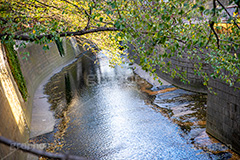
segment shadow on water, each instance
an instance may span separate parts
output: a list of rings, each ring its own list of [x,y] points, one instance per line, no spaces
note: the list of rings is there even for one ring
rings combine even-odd
[[[50,97],[48,98],[57,121],[53,132],[34,138],[29,141],[39,143],[48,143],[47,151],[56,152],[68,152],[75,155],[84,156],[94,159],[231,159],[238,159],[239,157],[222,144],[208,135],[205,130],[206,124],[206,95],[198,94],[175,88],[171,85],[158,87],[153,86],[133,73],[131,67],[127,65],[123,65],[122,67],[110,68],[108,64],[108,60],[102,53],[98,58],[93,54],[90,52],[52,77],[45,87],[45,93]],[[157,91],[165,91],[163,94]]]

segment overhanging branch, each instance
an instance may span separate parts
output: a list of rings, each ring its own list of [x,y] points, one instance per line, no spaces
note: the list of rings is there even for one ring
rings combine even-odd
[[[60,37],[72,36],[77,35],[81,36],[82,35],[93,33],[99,32],[114,31],[121,31],[120,29],[113,27],[106,28],[104,27],[98,27],[100,28],[86,30],[82,29],[84,30],[73,32],[64,32],[59,34]],[[49,39],[53,39],[51,38],[55,36],[52,34],[40,35],[33,38],[28,35],[18,35],[14,34],[16,35],[8,34],[0,34],[0,38],[4,37],[5,35],[6,37],[6,39],[11,36],[13,36],[13,39],[17,40],[30,41],[34,41],[39,40],[45,37],[45,38]]]
[[[217,41],[218,49],[220,48],[220,43],[218,35],[214,28],[214,24],[215,22],[211,20],[209,23],[209,25],[215,36]],[[215,17],[216,13],[216,2],[217,1],[213,0],[213,16],[211,17]]]
[[[217,1],[225,11],[228,15],[229,17],[233,17],[231,15],[227,10],[223,4],[218,0]],[[239,30],[240,28],[240,27],[234,19],[233,20],[234,24],[238,27]]]

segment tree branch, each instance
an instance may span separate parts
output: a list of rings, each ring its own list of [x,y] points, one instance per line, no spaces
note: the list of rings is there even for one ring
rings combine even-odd
[[[220,47],[220,43],[218,35],[215,30],[214,28],[214,24],[215,22],[214,21],[210,21],[209,23],[210,27],[214,34],[217,40],[217,42],[218,50]],[[216,2],[217,1],[213,0],[213,18],[215,16],[216,12]]]
[[[210,27],[214,34],[217,40],[217,42],[218,50],[220,47],[220,41],[218,35],[215,30],[214,27],[214,22],[212,21],[209,22]]]
[[[216,4],[215,0],[213,0],[213,18],[215,16],[216,10]]]
[[[212,28],[210,31],[208,40],[205,46],[205,48],[206,48],[211,40],[211,38]]]
[[[61,9],[55,6],[52,6],[39,1],[40,0],[34,0],[44,6],[51,8],[55,8],[55,9],[59,10]]]
[[[91,16],[89,16],[88,17],[88,21],[86,27],[83,29],[85,30],[89,29],[90,22],[91,20]],[[91,15],[92,13],[92,8],[90,6],[89,13]]]
[[[83,30],[75,32],[64,32],[59,34],[61,38],[62,37],[77,35],[83,35],[91,33],[99,32],[112,31],[121,31],[121,30],[114,27],[107,28],[103,27],[98,27],[100,28],[85,30],[83,28]],[[0,38],[4,37],[5,35],[6,37],[6,39],[11,36],[13,36],[13,39],[18,40],[29,41],[33,41],[42,39],[44,37],[48,39],[52,39],[53,36],[54,38],[53,34],[41,35],[35,37],[31,37],[28,35],[18,35],[14,34],[16,35],[8,34],[0,34]]]
[[[232,17],[223,4],[218,0],[217,1],[226,12],[229,16],[230,17]],[[233,20],[234,24],[238,27],[239,30],[240,28],[240,27],[234,19]]]
[[[115,1],[115,3],[117,7],[117,10],[120,20],[122,17],[119,10],[118,5],[116,1],[116,0]]]

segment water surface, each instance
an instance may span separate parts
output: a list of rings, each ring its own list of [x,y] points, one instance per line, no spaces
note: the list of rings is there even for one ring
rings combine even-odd
[[[49,143],[48,151],[60,152],[83,156],[95,159],[175,159],[228,159],[234,156],[232,152],[225,146],[207,135],[205,131],[206,116],[206,96],[178,89],[156,95],[152,95],[146,92],[147,89],[151,92],[175,87],[170,85],[166,86],[156,87],[152,86],[135,74],[130,66],[126,64],[113,68],[109,67],[108,59],[102,55],[98,59],[98,63],[94,63],[97,60],[93,54],[87,52],[87,54],[61,72],[52,77],[50,82],[45,86],[46,92],[49,96],[49,101],[52,105],[52,109],[58,122],[54,131],[41,137],[46,139]]]

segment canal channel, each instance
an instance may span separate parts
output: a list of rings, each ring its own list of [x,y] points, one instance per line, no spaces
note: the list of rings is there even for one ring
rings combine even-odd
[[[100,53],[97,57],[89,51],[72,64],[66,67],[60,72],[54,75],[45,86],[45,93],[47,96],[56,120],[54,131],[31,139],[30,143],[47,143],[45,150],[52,152],[59,152],[82,156],[92,159],[161,159],[165,160],[174,159],[199,159],[203,160],[212,159],[235,159],[239,158],[236,154],[232,152],[224,145],[208,135],[205,128],[206,124],[206,95],[186,91],[175,87],[170,84],[159,86],[154,86],[135,73],[133,65],[126,63],[114,68],[109,67],[109,62],[107,57]]]

